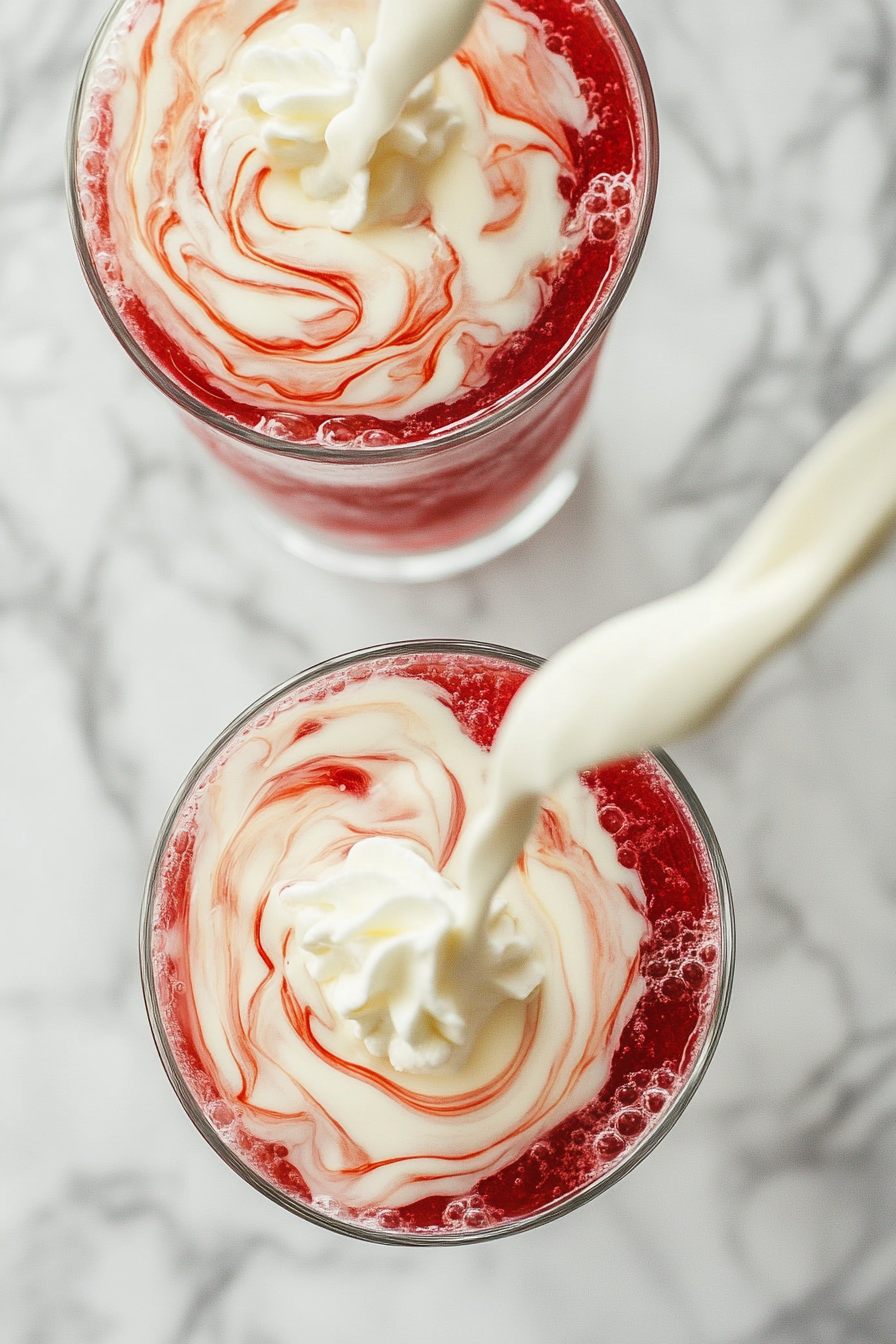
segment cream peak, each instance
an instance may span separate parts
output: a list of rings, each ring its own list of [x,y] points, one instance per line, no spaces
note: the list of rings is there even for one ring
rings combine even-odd
[[[408,845],[386,836],[364,838],[350,849],[345,859],[313,880],[283,884],[276,894],[294,911],[295,925],[309,974],[319,983],[334,1014],[348,1023],[373,1057],[386,1058],[397,1071],[414,1073],[438,1071],[453,1072],[463,1064],[483,1023],[504,1000],[524,1001],[537,990],[545,974],[528,940],[521,936],[504,900],[492,899],[482,935],[473,942],[462,934],[468,922],[465,895]]]

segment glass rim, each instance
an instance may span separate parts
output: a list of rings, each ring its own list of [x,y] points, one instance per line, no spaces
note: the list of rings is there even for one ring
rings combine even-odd
[[[589,4],[604,14],[626,60],[642,119],[643,190],[624,259],[607,293],[586,320],[587,325],[554,356],[545,370],[489,411],[473,414],[467,421],[438,430],[425,439],[383,447],[347,448],[285,441],[239,423],[205,405],[161,370],[131,333],[108,294],[99,274],[87,239],[79,203],[78,166],[78,133],[84,114],[93,63],[120,13],[133,0],[115,0],[95,35],[83,62],[69,117],[66,144],[66,198],[70,224],[81,269],[95,301],[116,339],[151,382],[183,411],[218,432],[278,456],[316,462],[361,464],[406,461],[435,455],[483,436],[526,413],[562,384],[599,345],[630,284],[644,249],[655,203],[659,169],[658,121],[652,86],[640,47],[616,0],[589,0]]]
[[[245,726],[284,696],[322,677],[362,662],[419,653],[454,653],[486,656],[535,671],[547,660],[503,645],[458,639],[436,640],[428,639],[371,646],[325,660],[294,675],[256,700],[221,732],[189,772],[166,813],[155,844],[144,889],[139,923],[139,957],[143,998],[156,1049],[169,1080],[191,1122],[216,1153],[251,1186],[289,1212],[323,1228],[357,1240],[390,1245],[466,1245],[503,1238],[545,1225],[593,1200],[631,1172],[673,1128],[700,1085],[720,1039],[730,1001],[735,959],[735,928],[733,904],[727,871],[715,832],[695,792],[674,761],[660,748],[648,752],[677,790],[705,848],[718,904],[721,950],[715,1001],[702,1043],[681,1086],[657,1120],[611,1168],[580,1189],[559,1198],[538,1212],[497,1225],[454,1232],[401,1232],[353,1224],[289,1196],[258,1173],[231,1148],[208,1119],[181,1072],[164,1025],[157,992],[152,950],[156,888],[173,827],[195,786],[221,750]]]

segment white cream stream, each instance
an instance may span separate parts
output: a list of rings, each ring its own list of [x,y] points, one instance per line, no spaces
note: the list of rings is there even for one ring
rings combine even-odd
[[[526,683],[512,703],[496,737],[490,761],[487,805],[471,825],[461,881],[469,896],[469,937],[478,938],[491,896],[516,859],[535,820],[539,799],[570,773],[601,763],[621,759],[689,734],[716,712],[746,674],[818,610],[836,587],[868,554],[896,515],[896,384],[891,383],[841,420],[786,479],[726,558],[702,581],[688,589],[609,620],[563,649]]]
[[[239,66],[244,81],[237,93],[237,106],[255,118],[260,128],[260,148],[276,169],[301,169],[301,187],[310,198],[331,200],[330,221],[336,229],[350,233],[367,219],[370,193],[370,162],[379,147],[386,162],[379,171],[389,177],[377,213],[381,220],[398,221],[415,205],[423,187],[411,165],[426,166],[441,157],[452,134],[464,124],[452,100],[439,96],[432,74],[462,46],[485,0],[380,0],[373,42],[366,57],[352,28],[344,28],[338,41],[316,24],[300,23],[246,50]]]
[[[526,998],[541,983],[542,970],[506,915],[505,943],[494,943],[495,892],[513,867],[536,820],[541,800],[577,770],[640,753],[651,745],[686,736],[716,711],[750,669],[810,616],[863,557],[896,513],[896,396],[891,386],[852,412],[805,459],[778,490],[725,560],[705,579],[689,589],[607,621],[560,652],[522,686],[501,725],[490,756],[486,802],[465,835],[459,885],[447,896],[438,873],[396,868],[388,894],[401,918],[383,919],[386,908],[372,874],[367,876],[363,910],[381,917],[368,922],[363,945],[356,940],[349,973],[330,1000],[340,1015],[372,1024],[357,1031],[373,1054],[389,1054],[393,1066],[412,1071],[461,1064],[479,1025],[507,997]],[[348,900],[340,918],[318,923],[314,951],[325,950],[329,967],[337,965],[352,904]],[[504,980],[502,954],[509,948],[512,974]]]
[[[394,128],[414,88],[459,50],[480,11],[484,0],[380,0],[375,36],[352,104],[334,117],[325,134],[335,170],[347,183],[368,164],[380,140]]]
[[[366,57],[352,28],[344,28],[338,40],[314,23],[298,23],[268,39],[247,46],[240,61],[236,86],[213,91],[210,101],[225,115],[249,115],[256,125],[260,150],[275,170],[298,170],[301,189],[309,199],[329,201],[329,221],[336,230],[350,233],[363,223],[403,221],[423,201],[425,171],[443,155],[450,140],[464,125],[456,103],[440,94],[426,55],[422,63],[409,62],[387,41],[389,1],[379,10],[377,32],[370,55]],[[371,211],[371,160],[376,152],[377,164]],[[397,79],[396,63],[420,78]],[[339,143],[339,153],[331,151],[331,143]],[[432,68],[454,53],[451,49]],[[385,47],[386,60],[376,58]]]

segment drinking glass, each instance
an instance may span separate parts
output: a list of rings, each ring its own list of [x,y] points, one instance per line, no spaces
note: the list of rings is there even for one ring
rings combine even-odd
[[[401,675],[425,674],[427,668],[449,666],[454,687],[479,696],[484,666],[523,680],[543,660],[499,645],[450,640],[401,643],[356,651],[307,669],[261,698],[226,728],[190,772],[167,814],[150,867],[141,917],[140,950],[144,997],[157,1049],[171,1083],[193,1124],[224,1161],[252,1186],[284,1208],[323,1227],[348,1236],[388,1244],[455,1244],[495,1239],[545,1224],[593,1199],[631,1171],[667,1134],[695,1093],[718,1042],[728,1006],[734,963],[734,922],[728,880],[716,837],[694,792],[670,758],[661,751],[586,775],[604,828],[613,834],[620,862],[638,871],[646,894],[649,931],[639,956],[646,987],[616,1047],[608,1079],[592,1102],[533,1143],[522,1157],[459,1198],[428,1199],[410,1209],[347,1210],[302,1191],[299,1175],[271,1145],[233,1128],[232,1101],[216,1092],[191,1035],[193,1022],[184,975],[191,811],[233,745],[273,717],[283,699],[339,682],[359,683],[378,669]],[[570,1173],[561,1192],[550,1186],[551,1174],[565,1165]],[[514,1191],[535,1180],[519,1199]]]
[[[69,210],[79,259],[92,294],[115,336],[147,377],[169,397],[206,448],[247,490],[256,519],[293,553],[324,568],[368,578],[416,581],[436,579],[477,566],[529,537],[560,509],[576,486],[589,439],[585,409],[602,340],[634,274],[645,244],[655,196],[658,168],[657,124],[651,86],[640,50],[615,0],[588,0],[595,18],[612,42],[627,73],[640,131],[641,171],[612,282],[587,305],[574,335],[537,375],[489,407],[416,441],[396,441],[386,427],[356,432],[338,416],[315,427],[306,415],[263,414],[254,428],[228,417],[163,371],[137,339],[110,294],[115,289],[116,260],[92,248],[85,223],[104,209],[96,166],[105,151],[89,101],[96,90],[114,84],[116,73],[105,43],[128,0],[122,0],[107,17],[87,58],[72,110],[68,157]]]

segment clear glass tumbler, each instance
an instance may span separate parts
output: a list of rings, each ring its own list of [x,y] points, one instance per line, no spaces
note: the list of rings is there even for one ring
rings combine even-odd
[[[315,424],[297,407],[297,414],[261,414],[254,424],[240,422],[203,397],[189,377],[176,378],[155,359],[137,333],[120,286],[115,258],[91,239],[104,208],[102,165],[109,135],[96,106],[97,95],[115,85],[116,71],[107,40],[133,0],[123,0],[108,16],[87,59],[73,107],[70,135],[68,185],[71,221],[80,262],[93,295],[114,334],[142,370],[178,407],[206,448],[247,487],[258,517],[293,553],[326,568],[371,579],[429,580],[463,571],[497,555],[533,534],[562,506],[577,484],[588,437],[583,416],[603,335],[632,278],[645,243],[656,190],[658,159],[656,115],[649,80],[639,48],[614,0],[592,0],[569,9],[588,13],[617,53],[638,125],[638,165],[633,196],[621,207],[625,218],[606,283],[584,303],[572,336],[538,373],[477,412],[417,439],[396,438],[385,424],[365,429],[346,416]],[[591,229],[616,229],[604,182],[604,196],[593,196]]]
[[[224,731],[197,763],[174,800],[160,834],[147,881],[140,931],[141,970],[148,1016],[164,1068],[191,1121],[224,1161],[255,1188],[289,1211],[344,1235],[389,1244],[457,1244],[501,1237],[546,1223],[592,1199],[631,1171],[669,1131],[695,1093],[720,1037],[729,999],[734,963],[734,922],[725,867],[711,826],[686,780],[663,752],[585,773],[602,827],[614,837],[619,862],[639,875],[646,899],[646,932],[640,944],[641,996],[615,1045],[609,1075],[588,1103],[534,1139],[504,1167],[451,1193],[402,1201],[399,1207],[344,1208],[328,1191],[308,1187],[298,1154],[327,1147],[303,1109],[279,1115],[275,1139],[269,1134],[270,1094],[259,1102],[250,1082],[259,1076],[254,1051],[295,1036],[302,1050],[314,1045],[315,1063],[346,1070],[321,1042],[312,1042],[314,1010],[291,1003],[284,970],[289,954],[277,935],[263,936],[267,896],[254,909],[254,894],[239,915],[249,953],[225,947],[228,983],[216,991],[234,1006],[239,1030],[196,1007],[205,991],[193,992],[191,945],[199,915],[190,907],[195,873],[209,871],[196,837],[214,832],[223,847],[214,871],[229,881],[285,852],[281,827],[293,825],[300,789],[317,789],[308,817],[332,850],[334,834],[319,805],[321,788],[337,808],[358,789],[359,763],[349,752],[333,757],[317,745],[300,768],[289,754],[299,739],[311,740],[345,691],[360,692],[374,673],[432,683],[467,735],[487,747],[513,693],[542,660],[498,646],[460,641],[421,641],[360,650],[311,668],[264,696]],[[264,777],[246,813],[225,804],[232,825],[267,808],[281,809],[264,846],[239,852],[207,811],[221,795],[221,771],[236,750],[264,763]],[[494,1085],[493,1079],[456,1105],[453,1095],[422,1098],[425,1105],[448,1105],[464,1153],[464,1122]],[[208,1035],[233,1042],[240,1068],[221,1067]],[[392,1096],[401,1077],[374,1077],[364,1111],[382,1094]],[[254,736],[264,731],[287,744],[282,758]],[[348,1134],[349,1166],[364,1169],[365,1155]],[[260,1005],[263,992],[274,1006],[274,1025]],[[298,708],[303,726],[298,736],[289,717]],[[354,1062],[347,1072],[370,1077],[370,1070]],[[249,980],[241,979],[246,954],[252,962]],[[225,925],[216,922],[215,947]],[[372,698],[382,712],[382,692]],[[212,907],[224,918],[217,895]]]

